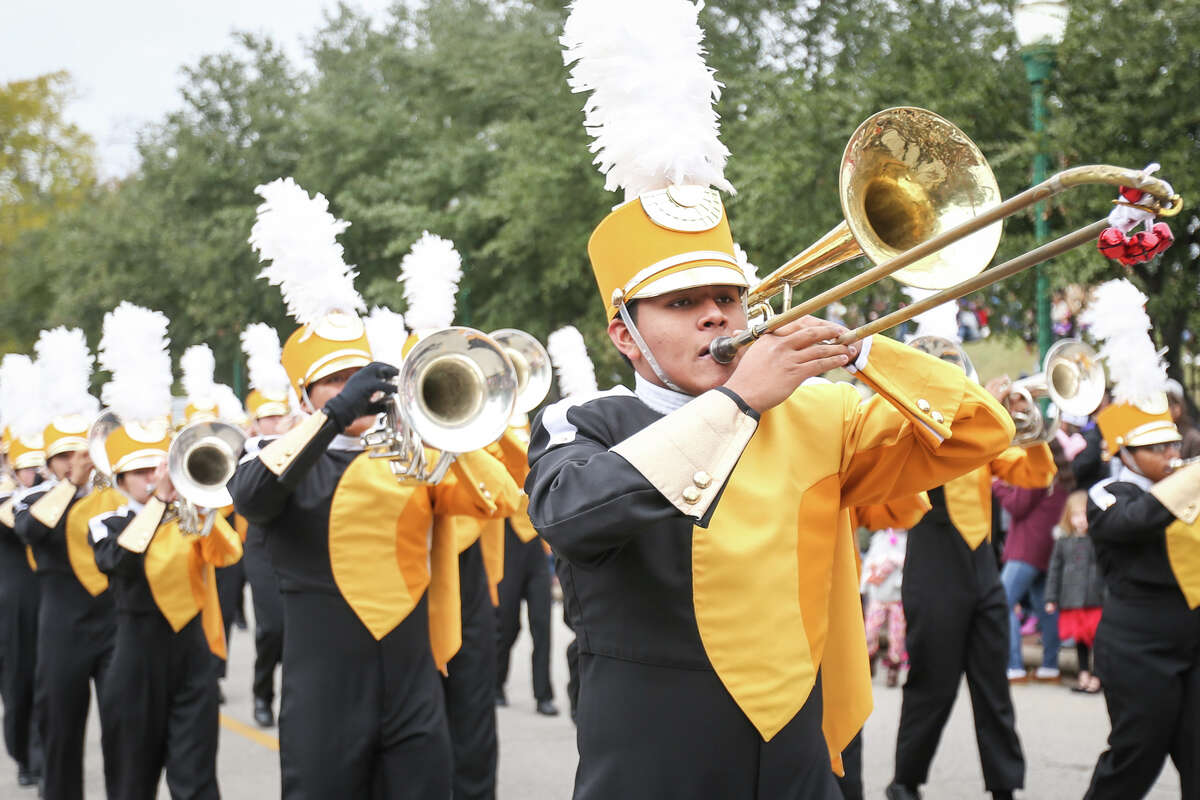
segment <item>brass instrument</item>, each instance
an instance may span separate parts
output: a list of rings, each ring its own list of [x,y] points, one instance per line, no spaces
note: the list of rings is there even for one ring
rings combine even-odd
[[[509,328],[493,331],[488,335],[503,347],[515,369],[517,378],[517,389],[514,414],[526,414],[542,403],[549,391],[553,377],[550,358],[542,344],[533,336],[523,331]]]
[[[1060,411],[1083,417],[1093,413],[1103,399],[1106,383],[1104,370],[1094,349],[1079,339],[1064,339],[1055,343],[1046,354],[1041,372],[1012,383],[1003,404],[1012,417],[1017,429],[1013,445],[1025,445],[1050,441],[1060,425],[1058,414],[1048,420],[1038,401],[1046,397]]]
[[[114,478],[105,447],[107,436],[121,424],[115,412],[107,408],[102,410],[89,428],[87,436],[88,452],[93,465],[92,486],[96,489],[108,488],[114,486]]]
[[[888,329],[942,303],[956,299],[1097,238],[1108,222],[1103,219],[983,272],[998,246],[1001,220],[1077,185],[1094,184],[1135,187],[1153,196],[1152,209],[1160,216],[1173,216],[1182,209],[1182,200],[1166,182],[1140,171],[1104,165],[1083,166],[1065,170],[1001,203],[996,183],[979,150],[958,128],[929,111],[905,106],[882,111],[864,121],[847,143],[839,173],[839,194],[845,222],[756,285],[748,295],[750,317],[762,313],[767,318],[732,336],[715,339],[709,348],[716,362],[729,363],[740,349],[766,333],[816,311],[889,275],[907,284],[941,291],[840,336],[836,343],[845,345]],[[877,265],[793,307],[790,299],[795,285],[847,260],[864,254]],[[782,292],[783,313],[775,314],[768,298]]]
[[[1200,456],[1195,456],[1185,459],[1181,458],[1171,459],[1168,463],[1169,468],[1172,472],[1189,465],[1196,463],[1200,463]]]
[[[392,379],[399,389],[387,399],[387,409],[379,426],[363,435],[362,442],[373,458],[386,458],[398,480],[435,484],[443,479],[457,454],[485,447],[503,434],[513,413],[518,384],[517,371],[502,345],[479,330],[452,326],[427,335],[416,344],[405,358],[399,375]],[[426,447],[440,451],[432,463],[427,463]]]
[[[218,421],[206,421],[191,424],[182,429],[172,441],[167,454],[168,475],[179,497],[173,510],[179,515],[181,531],[187,534],[205,536],[212,530],[216,510],[233,503],[226,485],[234,474],[247,437],[236,425]]]
[[[971,381],[978,382],[978,374],[969,356],[960,344],[951,340],[938,336],[926,334],[914,337],[905,343],[910,346],[960,367]]]

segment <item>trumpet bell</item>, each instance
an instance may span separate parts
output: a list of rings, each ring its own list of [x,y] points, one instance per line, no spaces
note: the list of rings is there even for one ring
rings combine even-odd
[[[184,500],[196,507],[214,509],[229,505],[232,501],[226,485],[235,472],[246,438],[245,434],[236,426],[223,422],[212,421],[194,423],[182,429],[172,442],[168,450],[167,461],[168,472],[175,489]]]
[[[523,331],[509,328],[493,331],[489,335],[504,348],[516,371],[517,379],[517,391],[514,411],[519,414],[526,413],[540,405],[548,393],[552,382],[552,373],[551,362],[546,350],[536,338]]]
[[[105,446],[106,437],[121,424],[117,414],[110,409],[103,409],[89,428],[87,439],[88,451],[95,470],[101,475],[108,479],[112,479],[112,472]]]
[[[504,348],[490,337],[477,330],[463,327],[451,327],[432,333],[417,343],[405,359],[399,376],[397,398],[403,411],[403,416],[418,437],[428,446],[448,453],[463,453],[486,446],[502,435],[512,414],[517,392],[517,373]]]
[[[1094,349],[1079,339],[1063,339],[1053,345],[1047,353],[1044,365],[1047,393],[1050,399],[1061,411],[1077,416],[1086,416],[1094,412],[1103,399],[1106,383],[1104,370]]]

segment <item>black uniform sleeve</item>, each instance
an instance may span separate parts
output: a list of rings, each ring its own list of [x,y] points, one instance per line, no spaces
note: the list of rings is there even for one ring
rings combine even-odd
[[[1176,517],[1153,495],[1130,483],[1122,482],[1113,482],[1105,485],[1098,485],[1089,491],[1088,510],[1089,535],[1096,541],[1114,544],[1126,544],[1144,542],[1151,536],[1161,536],[1163,531]],[[1110,503],[1103,493],[1107,493],[1113,499]],[[1098,503],[1098,497],[1105,502]]]
[[[1048,568],[1044,592],[1044,603],[1058,605],[1063,567],[1063,559],[1064,547],[1061,539],[1055,542]]]
[[[31,510],[32,506],[45,495],[48,491],[37,491],[26,496],[19,502],[14,502],[14,530],[18,538],[27,545],[37,545],[44,541],[51,533],[51,529],[46,527],[32,515]]]
[[[106,575],[127,574],[136,574],[141,570],[142,554],[132,552],[118,545],[117,538],[133,520],[134,514],[111,513],[100,515],[89,522],[89,542],[92,546],[97,566]]]
[[[530,471],[524,487],[529,496],[529,515],[536,529],[559,555],[572,562],[582,564],[602,560],[606,554],[624,545],[639,529],[665,519],[683,519],[683,514],[628,461],[608,449],[618,443],[607,416],[616,415],[623,402],[609,398],[570,407],[565,414],[566,425],[556,424],[553,432],[546,428],[543,411],[533,423],[529,453]]]
[[[243,459],[228,486],[234,502],[235,510],[253,524],[265,525],[278,516],[286,505],[294,489],[322,456],[339,431],[331,420],[327,420],[318,431],[293,458],[281,476],[269,470],[260,457]]]
[[[1075,456],[1070,465],[1078,486],[1085,489],[1103,479],[1106,465],[1102,458],[1103,448],[1103,439],[1097,426],[1093,426],[1082,431],[1082,435],[1086,443],[1086,447]]]

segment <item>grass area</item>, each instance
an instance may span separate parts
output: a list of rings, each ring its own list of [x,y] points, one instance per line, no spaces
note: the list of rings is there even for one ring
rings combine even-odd
[[[1040,370],[1036,352],[1027,350],[1023,342],[1014,337],[994,336],[965,344],[965,348],[979,375],[980,383],[985,383],[993,377],[1006,374],[1013,380]]]

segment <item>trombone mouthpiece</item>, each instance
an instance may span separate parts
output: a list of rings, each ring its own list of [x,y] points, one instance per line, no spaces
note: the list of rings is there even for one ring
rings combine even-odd
[[[737,348],[732,337],[724,336],[713,340],[710,344],[710,353],[715,361],[722,364],[728,364],[733,360],[737,352]]]

